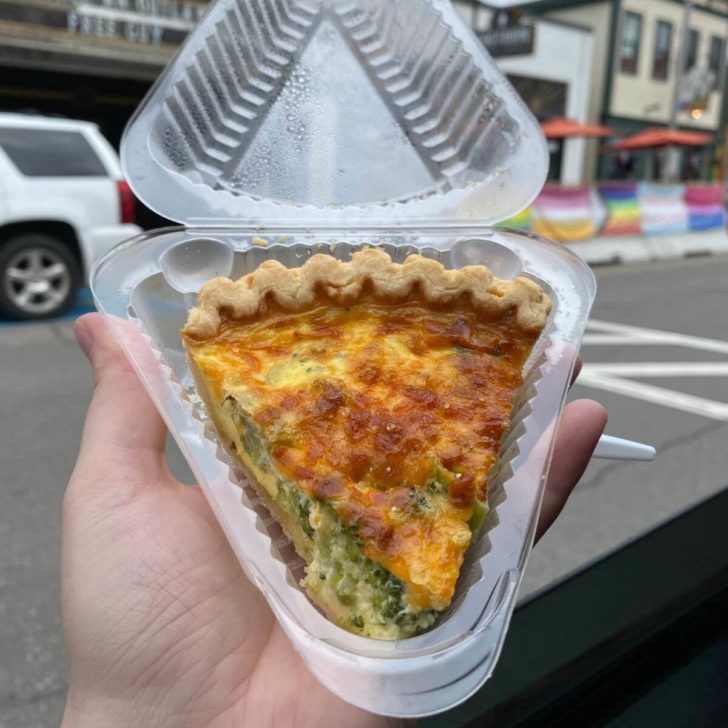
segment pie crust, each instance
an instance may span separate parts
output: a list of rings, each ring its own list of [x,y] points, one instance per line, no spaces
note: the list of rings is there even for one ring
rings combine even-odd
[[[514,310],[519,327],[528,332],[537,332],[543,329],[551,309],[551,300],[536,283],[524,277],[519,277],[512,281],[497,278],[483,265],[468,266],[455,270],[447,270],[440,262],[417,255],[411,255],[401,264],[395,263],[385,251],[373,247],[352,254],[351,262],[344,262],[324,254],[313,255],[301,268],[291,269],[274,260],[265,261],[257,270],[235,281],[225,278],[216,278],[205,284],[198,294],[198,306],[191,311],[182,334],[193,339],[206,339],[218,334],[224,317],[240,320],[254,318],[265,310],[267,302],[272,302],[285,312],[302,311],[313,306],[321,295],[336,305],[346,306],[361,300],[366,295],[377,301],[394,303],[413,300],[417,296],[429,305],[449,305],[467,296],[472,309],[494,318],[509,310]]]

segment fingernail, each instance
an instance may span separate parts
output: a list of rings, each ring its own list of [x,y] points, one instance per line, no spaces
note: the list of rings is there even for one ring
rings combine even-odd
[[[92,334],[87,324],[83,318],[80,318],[76,320],[74,327],[74,331],[78,344],[86,356],[86,357],[90,359],[90,353],[92,342]]]

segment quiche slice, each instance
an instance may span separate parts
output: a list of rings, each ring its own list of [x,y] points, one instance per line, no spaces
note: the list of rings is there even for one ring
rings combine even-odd
[[[350,263],[317,254],[296,270],[271,260],[240,280],[214,279],[204,286],[182,334],[197,386],[223,443],[244,467],[267,506],[307,563],[304,585],[313,602],[342,627],[374,639],[401,639],[427,629],[451,602],[464,555],[486,511],[487,480],[510,422],[513,398],[522,383],[522,368],[551,311],[549,297],[530,279],[499,280],[483,265],[447,271],[440,263],[415,255],[396,265],[384,251],[371,248],[354,254]]]

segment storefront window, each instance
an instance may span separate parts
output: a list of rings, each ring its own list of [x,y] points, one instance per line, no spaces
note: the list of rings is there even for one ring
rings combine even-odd
[[[654,79],[659,80],[667,80],[669,73],[670,54],[671,48],[673,27],[671,23],[667,21],[657,20],[652,74]]]
[[[509,73],[508,78],[511,83],[532,112],[539,120],[543,120],[566,115],[566,104],[568,88],[567,84],[540,78],[532,78]]]
[[[620,53],[620,70],[624,73],[637,74],[640,47],[640,43],[642,24],[642,16],[638,13],[628,11],[624,13],[623,20]]]
[[[695,29],[690,28],[688,34],[688,40],[685,63],[685,70],[689,70],[696,66],[699,44],[699,32]]]
[[[720,86],[724,56],[724,42],[722,38],[718,36],[712,36],[710,39],[709,64],[709,68],[713,75],[714,83],[714,88],[718,89]]]

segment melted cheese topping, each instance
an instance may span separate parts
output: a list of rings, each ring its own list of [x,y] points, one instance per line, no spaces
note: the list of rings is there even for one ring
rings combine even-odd
[[[511,313],[489,323],[468,310],[433,310],[416,303],[396,306],[365,303],[346,308],[323,306],[301,313],[272,312],[263,319],[249,323],[226,321],[217,335],[205,341],[187,340],[188,349],[218,403],[232,396],[264,433],[275,466],[312,498],[329,503],[345,523],[355,529],[366,556],[379,563],[406,584],[410,609],[445,609],[450,602],[471,535],[469,524],[475,499],[485,500],[488,475],[510,422],[513,394],[522,382],[521,371],[536,337],[519,329]]]

